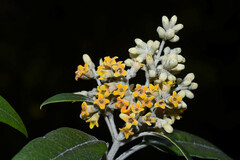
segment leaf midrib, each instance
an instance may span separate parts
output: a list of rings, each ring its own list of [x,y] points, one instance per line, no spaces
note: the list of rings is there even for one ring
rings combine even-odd
[[[83,143],[79,144],[67,149],[53,158],[50,160],[55,160],[61,156],[62,156],[68,152],[73,150],[79,147],[90,143],[94,143],[100,141],[95,139],[94,140],[90,140]]]

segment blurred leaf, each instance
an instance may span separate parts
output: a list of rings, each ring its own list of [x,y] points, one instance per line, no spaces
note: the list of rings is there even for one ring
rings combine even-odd
[[[62,160],[72,160],[76,159],[87,160],[95,160],[100,159],[105,153],[107,149],[106,142],[98,140],[94,137],[83,132],[79,130],[70,128],[64,128],[60,128],[52,131],[47,134],[43,137],[37,138],[29,142],[20,152],[16,154],[13,160],[44,160],[48,159],[55,160],[55,159]]]
[[[51,103],[66,102],[77,102],[82,101],[89,102],[93,102],[93,99],[90,98],[86,96],[78,94],[70,93],[61,93],[56,95],[55,95],[51,97],[46,100],[41,104],[40,108],[41,110],[43,106]]]
[[[162,135],[157,132],[155,132],[158,137],[145,137],[144,140],[147,144],[154,146],[154,147],[172,154],[179,156],[183,156],[183,152],[177,147],[179,146],[187,152],[190,156],[207,159],[232,160],[231,159],[230,157],[229,157],[223,152],[211,143],[205,140],[204,139],[189,133],[182,131],[178,130],[174,130],[174,132],[170,134],[167,133]],[[173,144],[171,141],[175,142],[177,145]]]
[[[1,96],[0,97],[0,122],[6,123],[7,124],[21,132],[27,137],[28,137],[28,134],[26,129],[21,119],[17,113],[5,99]]]

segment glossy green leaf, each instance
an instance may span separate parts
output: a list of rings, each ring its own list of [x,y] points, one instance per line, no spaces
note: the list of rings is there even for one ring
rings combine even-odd
[[[174,130],[174,132],[170,134],[166,134],[159,136],[162,138],[161,139],[154,137],[145,137],[145,142],[161,150],[171,153],[175,155],[181,156],[183,155],[181,151],[173,144],[169,142],[169,140],[171,141],[172,140],[182,147],[190,156],[195,157],[207,159],[208,159],[231,160],[232,159],[228,156],[222,151],[211,143],[205,140],[204,139],[189,133],[182,131],[178,130]]]
[[[16,129],[22,133],[27,137],[28,137],[28,134],[26,129],[21,119],[17,113],[5,99],[1,96],[0,97],[0,122],[6,123],[7,124]]]
[[[69,160],[73,160],[77,159],[86,160],[99,160],[105,153],[107,149],[106,142],[98,140],[94,137],[83,132],[79,130],[70,128],[60,128],[50,132],[43,137],[35,139],[31,141],[17,154],[15,156],[12,160]]]
[[[77,102],[82,101],[89,102],[93,102],[93,99],[90,98],[86,96],[78,94],[70,93],[62,93],[55,95],[51,97],[46,100],[41,104],[40,109],[45,105],[52,103],[65,102]]]

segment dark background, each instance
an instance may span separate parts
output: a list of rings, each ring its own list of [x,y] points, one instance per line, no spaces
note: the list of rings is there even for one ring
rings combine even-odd
[[[240,50],[239,44],[240,40],[240,11],[236,0],[173,1],[142,1],[125,3],[118,1],[96,3],[92,1],[58,1],[50,0],[46,1],[6,0],[0,0],[0,94],[7,99],[22,118],[28,130],[29,138],[27,139],[19,132],[4,124],[0,124],[0,151],[1,159],[10,159],[26,144],[34,138],[41,136],[54,129],[65,126],[80,129],[105,141],[110,141],[109,134],[104,121],[100,119],[100,127],[90,130],[85,122],[79,118],[80,110],[80,103],[51,104],[42,110],[39,109],[40,104],[49,97],[58,93],[88,90],[96,86],[96,81],[74,81],[74,73],[78,65],[83,63],[81,54],[88,53],[97,65],[100,58],[106,56],[118,56],[120,61],[128,58],[128,48],[135,46],[134,39],[139,38],[145,41],[150,39],[159,40],[156,30],[157,26],[161,25],[161,18],[164,14],[169,17],[173,15],[178,15],[178,22],[184,24],[184,29],[179,32],[180,41],[172,44],[166,43],[172,47],[182,47],[182,54],[186,59],[186,68],[181,76],[193,71],[196,76],[195,81],[199,84],[199,88],[194,92],[195,96],[194,100],[186,100],[189,109],[183,114],[183,118],[175,123],[174,127],[197,135],[206,139],[213,143],[234,159],[240,159],[239,144],[239,92],[240,86],[238,77],[240,60],[239,54]],[[159,159],[177,159],[166,154],[159,152],[149,147],[146,151],[139,152],[128,159],[142,159],[149,157],[159,157]]]

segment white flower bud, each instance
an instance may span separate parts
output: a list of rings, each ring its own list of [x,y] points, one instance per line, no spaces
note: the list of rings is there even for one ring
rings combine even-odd
[[[128,51],[130,52],[128,53],[137,54],[138,53],[138,49],[137,49],[134,47],[130,48]]]
[[[173,75],[168,75],[168,80],[173,81],[177,80],[175,79],[177,78]]]
[[[145,60],[146,56],[145,54],[141,54],[135,59],[139,62],[143,62]]]
[[[164,29],[167,30],[169,27],[169,19],[165,16],[163,16],[162,19],[162,24]]]
[[[188,78],[186,81],[185,79],[182,83],[183,86],[187,86],[191,84],[192,80],[191,82]]]
[[[185,59],[182,55],[177,55],[177,59],[179,63],[185,63],[186,60]]]
[[[83,59],[84,63],[88,63],[89,67],[92,68],[94,67],[94,64],[88,54],[84,54],[83,57]]]
[[[175,48],[171,50],[173,54],[174,53],[178,55],[180,52],[181,54],[181,50],[182,51],[180,47],[176,47],[178,48]]]
[[[183,108],[187,108],[187,104],[183,101],[179,102],[181,103],[181,107]]]
[[[159,77],[159,78],[161,81],[165,81],[167,78],[167,73],[166,72],[162,72]]]
[[[183,71],[181,70],[185,69],[185,65],[182,64],[178,64],[175,68],[172,69],[172,71]]]
[[[177,16],[175,15],[171,17],[170,22],[170,27],[172,27],[176,24],[177,20]]]
[[[134,61],[133,60],[128,58],[128,60],[127,58],[124,62],[126,66],[131,67],[133,65]]]
[[[99,63],[101,65],[103,65],[104,64],[102,58],[100,58]]]
[[[187,79],[191,81],[194,80],[195,76],[193,73],[189,73],[185,76],[184,80],[188,80]]]
[[[145,44],[141,39],[137,38],[136,37],[135,42],[139,47],[144,47],[145,45]]]
[[[178,63],[177,59],[170,59],[169,62],[166,67],[168,68],[172,68],[176,67]]]
[[[159,26],[157,29],[157,30],[159,37],[163,39],[165,36],[165,30],[161,27]]]
[[[168,41],[173,42],[178,42],[180,38],[178,37],[180,36],[174,35],[174,37]],[[176,34],[176,31],[175,32]]]
[[[156,50],[159,48],[160,44],[160,42],[156,40],[156,42],[155,40],[151,46],[151,49],[155,51]]]
[[[194,94],[190,91],[189,90],[185,90],[186,96],[187,98],[192,99],[194,98]]]
[[[149,75],[151,78],[156,77],[156,72],[153,70],[149,70]]]
[[[171,49],[169,47],[165,47],[164,50],[163,50],[165,55],[170,53]]]
[[[198,84],[194,82],[190,84],[192,85],[189,86],[189,89],[194,90],[198,88]]]
[[[173,131],[173,127],[167,123],[163,123],[162,126],[167,133],[172,133]]]
[[[179,24],[175,25],[172,29],[176,31],[174,32],[177,32],[183,28],[184,27],[183,24]]]
[[[166,39],[169,40],[173,38],[175,34],[175,30],[171,29],[168,29],[166,33]]]
[[[178,92],[178,96],[181,96],[183,99],[185,96],[185,90],[180,90],[182,91]]]
[[[154,64],[154,62],[151,54],[149,55],[147,55],[146,58],[146,63],[150,66]]]

